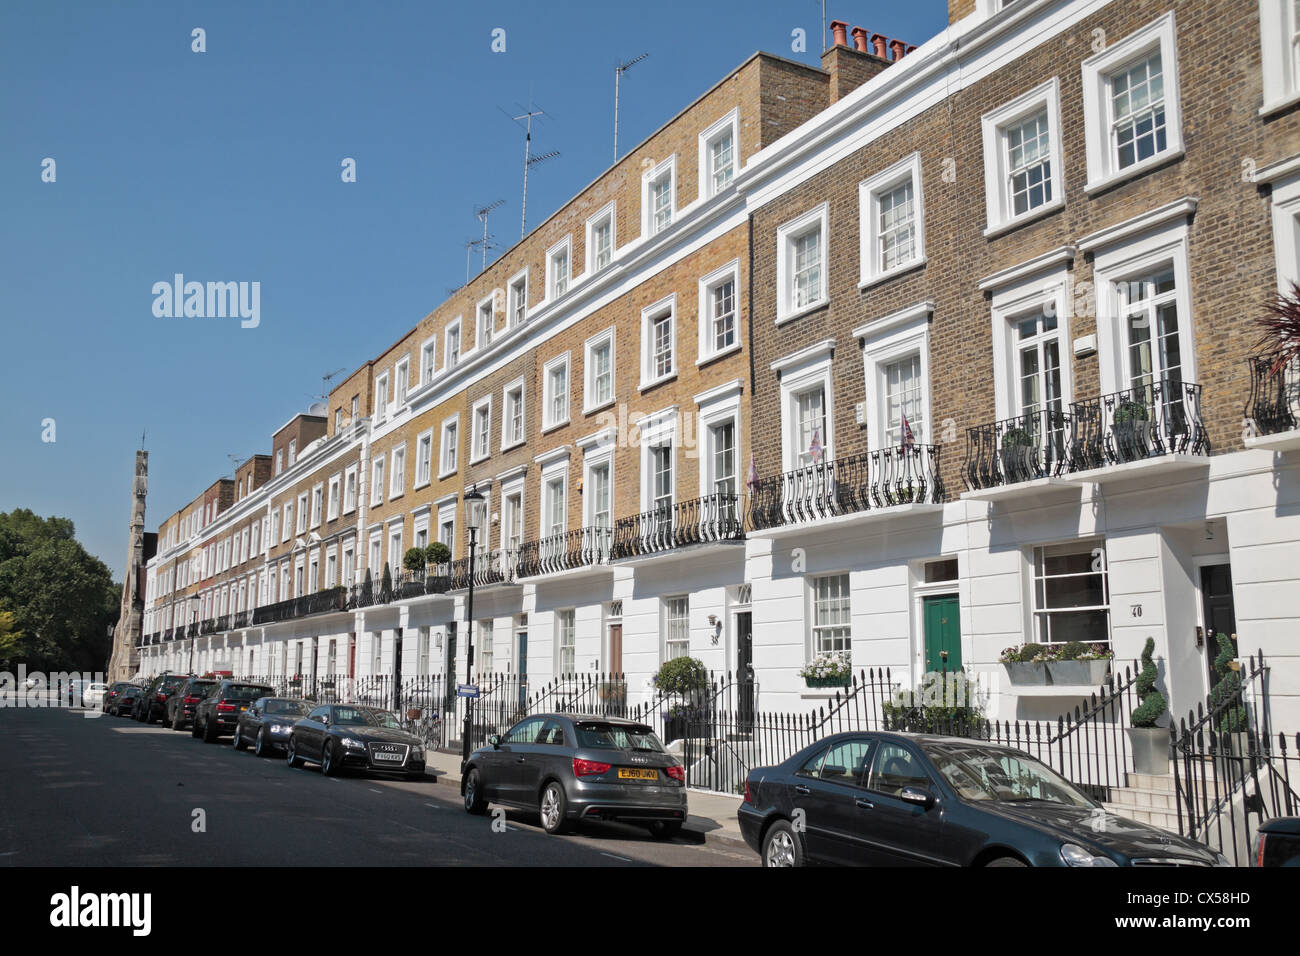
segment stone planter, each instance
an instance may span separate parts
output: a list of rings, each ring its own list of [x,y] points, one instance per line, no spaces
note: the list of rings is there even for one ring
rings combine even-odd
[[[1137,773],[1160,775],[1169,773],[1169,757],[1170,737],[1168,728],[1152,727],[1150,728],[1129,728],[1128,732],[1133,753],[1134,769]]]
[[[849,676],[842,677],[804,677],[807,688],[846,688],[849,683]]]
[[[1047,663],[1043,662],[1013,662],[1003,664],[1012,685],[1021,686],[1042,686],[1048,683]]]
[[[1096,688],[1102,684],[1110,668],[1111,661],[1107,659],[1097,660],[1053,661],[1047,663],[1048,683],[1056,685],[1078,685]]]

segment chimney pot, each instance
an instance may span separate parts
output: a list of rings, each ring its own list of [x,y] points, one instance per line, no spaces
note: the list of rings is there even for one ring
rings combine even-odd
[[[888,38],[882,34],[877,33],[872,35],[871,40],[875,50],[875,55],[881,58],[887,58],[887,48]]]
[[[849,25],[846,21],[833,20],[830,25],[833,32],[834,46],[848,46],[847,33]]]
[[[889,41],[889,46],[893,56],[893,60],[897,61],[903,57],[906,45],[904,42],[898,39],[894,39]]]
[[[906,46],[905,53],[909,54],[917,49],[916,45],[910,44]]]
[[[869,31],[861,27],[854,27],[851,32],[854,42],[854,46],[857,51],[864,53],[870,52],[868,46],[868,39]]]

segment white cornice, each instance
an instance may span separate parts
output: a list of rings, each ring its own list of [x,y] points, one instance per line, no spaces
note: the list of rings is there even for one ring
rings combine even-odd
[[[771,370],[779,373],[787,369],[804,364],[832,351],[835,346],[835,339],[829,338],[810,345],[772,362],[770,366]]]
[[[1181,218],[1187,218],[1195,213],[1199,201],[1194,197],[1184,197],[1167,204],[1091,233],[1078,241],[1077,246],[1081,252],[1090,252],[1126,239],[1145,231]]]
[[[923,300],[880,318],[867,323],[852,330],[853,338],[873,338],[932,314],[935,308],[934,300]]]
[[[533,461],[541,467],[545,467],[553,463],[563,459],[567,459],[571,455],[572,446],[568,444],[564,444],[556,447],[534,457]]]
[[[1256,170],[1253,181],[1257,183],[1271,183],[1277,180],[1300,172],[1300,153],[1265,166]]]
[[[980,280],[976,286],[983,292],[1013,284],[1027,277],[1043,272],[1057,269],[1066,263],[1073,261],[1076,255],[1075,246],[1067,244],[1013,266],[998,271]]]

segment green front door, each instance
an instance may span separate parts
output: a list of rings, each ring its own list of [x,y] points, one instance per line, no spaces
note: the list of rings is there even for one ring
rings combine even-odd
[[[961,654],[961,638],[958,597],[954,595],[923,597],[925,653],[925,668],[927,672],[960,670],[962,661]]]

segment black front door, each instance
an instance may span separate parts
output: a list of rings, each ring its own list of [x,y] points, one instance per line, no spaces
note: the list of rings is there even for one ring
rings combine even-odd
[[[741,612],[736,615],[737,637],[737,671],[736,675],[739,687],[739,722],[745,725],[752,723],[754,708],[754,694],[755,682],[752,655],[753,651],[752,634],[752,612]]]
[[[1217,635],[1221,633],[1227,635],[1232,643],[1235,658],[1236,650],[1236,629],[1230,564],[1203,566],[1201,570],[1201,588],[1205,626],[1206,658],[1209,670],[1210,686],[1214,685],[1222,676],[1215,673],[1213,661],[1218,655],[1218,644]]]
[[[444,710],[449,713],[455,711],[456,695],[456,662],[457,622],[453,621],[447,624],[445,643],[444,675],[446,688]]]
[[[401,692],[403,645],[403,630],[400,626],[395,632],[394,651],[393,686],[391,706],[393,710],[400,713],[401,709]]]

